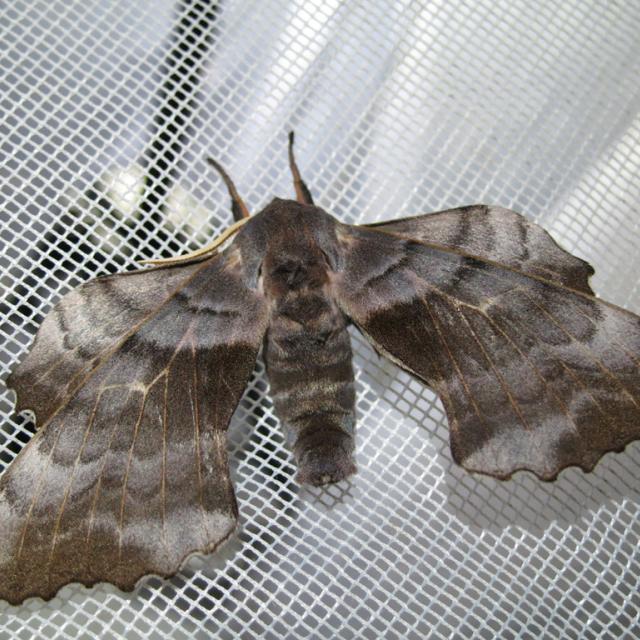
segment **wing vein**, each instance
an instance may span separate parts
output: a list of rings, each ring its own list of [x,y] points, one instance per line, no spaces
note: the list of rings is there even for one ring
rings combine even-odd
[[[51,373],[60,366],[64,364],[62,357],[58,359],[54,360],[52,364],[48,367],[39,375],[34,378],[31,384],[34,386],[37,385],[45,379]],[[79,345],[77,345],[72,348],[66,351],[63,355],[68,356],[72,354],[79,349]]]
[[[431,381],[436,391],[441,396],[444,406],[449,408],[448,413],[449,414],[450,426],[453,430],[459,431],[459,421],[454,408],[454,404],[451,399],[445,383],[444,385],[444,377],[436,358],[437,358],[435,353],[432,361],[436,370],[437,380]],[[414,328],[409,328],[410,331],[414,336],[416,343],[419,343],[419,338]],[[429,332],[428,326],[423,318],[419,319],[424,328]],[[417,371],[416,374],[420,375]]]
[[[548,359],[555,362],[567,371],[567,372],[584,393],[588,395],[598,410],[604,417],[609,418],[609,414],[603,409],[600,403],[593,395],[591,391],[579,377],[568,365],[549,350],[546,343],[541,341],[536,341],[536,345],[544,351]],[[551,389],[549,384],[537,367],[531,361],[531,365],[544,383]],[[493,323],[497,330],[503,332],[495,319],[485,314],[488,320]],[[514,323],[511,321],[506,324],[516,324],[519,328],[519,330],[531,335],[521,323]],[[504,335],[513,345],[516,350],[518,348],[515,343],[509,338],[508,333],[504,330]],[[496,307],[505,308],[500,305],[493,305]],[[504,317],[500,322],[505,323]],[[557,402],[562,402],[559,398]],[[557,394],[553,395],[557,398]]]
[[[123,528],[125,508],[126,494],[131,464],[140,426],[143,418],[149,392],[153,385],[151,385],[144,390],[140,409],[135,426],[131,444],[129,449],[123,481],[119,513],[118,532],[118,564],[120,564],[122,557],[122,550]]]
[[[460,381],[464,388],[466,394],[469,398],[476,414],[483,425],[484,429],[490,434],[490,430],[485,415],[479,408],[463,374],[456,359],[453,354],[438,324],[436,316],[433,314],[425,296],[422,299],[440,339],[441,343],[446,350],[452,363],[456,370]]]
[[[162,526],[162,541],[169,558],[170,556],[167,542],[166,527],[166,475],[167,453],[167,405],[168,383],[168,372],[165,372],[164,379],[162,421],[162,453],[161,476],[161,504]]]
[[[618,384],[637,408],[639,406],[633,395],[628,390],[624,384],[617,375],[608,368],[604,364],[594,353],[589,347],[579,340],[557,320],[553,314],[533,299],[525,292],[524,295],[547,316],[548,316],[555,325],[559,327],[561,331],[571,339],[573,343],[577,344],[582,351],[587,353],[593,362],[600,368],[603,373]]]
[[[523,361],[529,364],[531,369],[547,389],[549,393],[563,413],[567,416],[571,424],[576,435],[580,435],[579,429],[569,409],[553,391],[549,383],[540,370],[528,356],[524,353],[504,330],[487,314],[483,314],[489,322],[507,341],[520,356]],[[560,365],[565,365],[560,360]]]
[[[23,548],[29,525],[31,521],[34,508],[44,486],[44,480],[52,459],[55,450],[64,427],[64,423],[61,425],[50,452],[49,453],[45,464],[39,477],[30,505],[21,534],[20,541],[18,545],[15,562],[17,566],[21,558]],[[28,445],[35,446],[36,443],[33,439]]]
[[[50,551],[47,564],[47,575],[50,576],[50,569],[58,540],[60,526],[62,518],[71,489],[81,456],[87,443],[90,432],[92,428],[100,401],[105,390],[101,388],[96,397],[90,416],[88,423],[84,431],[82,443],[74,461],[74,465],[66,485],[62,500],[59,508],[54,526]]]
[[[425,247],[433,251],[450,255],[469,260],[475,260],[479,262],[499,269],[506,272],[510,272],[522,277],[528,278],[542,283],[546,285],[562,289],[587,299],[593,299],[593,294],[570,287],[557,281],[548,279],[530,272],[524,271],[519,268],[501,263],[481,255],[469,253],[457,248],[431,242],[417,238],[412,238],[412,244],[406,245],[403,249],[425,258],[424,253],[416,247]],[[399,235],[375,228],[367,228],[368,231],[372,231],[377,235],[385,235],[400,239]],[[484,268],[468,262],[463,266],[469,270],[480,271],[489,274]],[[601,300],[603,304],[626,313],[632,314],[626,310]],[[381,239],[368,237],[368,241],[385,244]]]
[[[114,420],[113,426],[111,430],[107,447],[102,454],[102,464],[100,472],[97,479],[96,486],[89,514],[86,540],[85,541],[86,548],[88,549],[93,530],[93,525],[97,511],[97,505],[101,491],[103,475],[106,468],[109,453],[117,430],[120,425],[118,420]],[[129,399],[130,391],[126,397],[125,402]]]
[[[191,344],[191,350],[193,365],[193,397],[191,398],[192,406],[192,415],[194,424],[195,436],[195,460],[198,483],[198,498],[201,512],[204,531],[207,543],[211,538],[207,524],[204,502],[201,464],[200,437],[200,424],[198,388],[198,379],[196,351],[194,339],[192,335]]]
[[[509,387],[500,373],[493,360],[475,331],[468,320],[461,309],[460,316],[469,330],[474,340],[478,345],[497,379],[514,411],[526,431],[532,431],[532,429],[522,412],[520,407],[510,392]]]

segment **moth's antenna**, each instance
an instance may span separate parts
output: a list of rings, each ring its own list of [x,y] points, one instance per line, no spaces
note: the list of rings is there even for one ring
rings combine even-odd
[[[216,169],[221,176],[227,187],[230,196],[232,200],[232,211],[235,222],[238,222],[244,218],[249,218],[250,214],[248,209],[244,202],[241,198],[233,182],[229,176],[219,163],[212,158],[207,158],[207,162]]]
[[[306,184],[302,179],[295,160],[293,148],[294,142],[294,131],[289,131],[289,141],[288,150],[290,169],[294,179],[294,185],[296,193],[296,198],[299,203],[304,204],[314,204],[312,196]]]

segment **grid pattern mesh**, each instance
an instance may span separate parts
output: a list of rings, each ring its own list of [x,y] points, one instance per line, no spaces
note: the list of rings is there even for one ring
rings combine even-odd
[[[543,224],[566,248],[595,265],[594,290],[610,301],[640,312],[640,83],[640,5],[636,2],[412,1],[230,0],[214,10],[205,2],[55,1],[3,4],[0,67],[2,302],[0,357],[3,378],[25,351],[45,313],[64,292],[95,274],[133,268],[140,258],[180,253],[201,245],[230,223],[229,200],[219,179],[208,170],[203,158],[211,154],[226,166],[252,210],[292,192],[286,161],[286,131],[296,129],[298,161],[319,205],[347,222],[373,221],[480,202],[510,207]],[[325,489],[302,488],[293,480],[295,469],[271,404],[261,362],[229,428],[229,452],[241,515],[238,533],[214,556],[192,558],[173,579],[144,578],[132,595],[103,584],[90,590],[71,584],[48,604],[34,598],[18,608],[0,602],[0,638],[515,638],[639,638],[640,445],[606,456],[591,475],[571,468],[550,485],[521,472],[508,482],[468,474],[452,463],[443,408],[433,393],[378,356],[353,333],[358,400],[357,476]],[[12,460],[34,431],[27,417],[12,414],[13,395],[1,385],[0,469]]]

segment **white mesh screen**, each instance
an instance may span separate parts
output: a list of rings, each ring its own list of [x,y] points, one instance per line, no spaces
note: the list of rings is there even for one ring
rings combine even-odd
[[[2,5],[1,78],[2,313],[0,355],[3,378],[24,353],[45,313],[64,291],[99,273],[133,268],[140,258],[181,253],[202,245],[231,222],[227,191],[203,160],[211,154],[225,165],[254,212],[273,197],[293,194],[286,158],[286,131],[296,129],[298,162],[318,204],[347,222],[382,220],[472,203],[493,203],[520,211],[544,225],[568,249],[595,265],[594,290],[610,301],[640,312],[640,146],[640,5],[636,2],[412,1],[229,0],[212,13],[205,2],[143,2],[94,0],[33,2],[25,0]],[[296,485],[292,458],[274,415],[261,362],[229,429],[229,450],[241,516],[237,535],[213,556],[193,558],[173,580],[143,579],[132,595],[108,587],[66,586],[51,603],[33,599],[18,608],[0,602],[0,638],[388,638],[639,637],[640,445],[605,457],[592,475],[571,468],[547,485],[522,472],[508,483],[469,474],[452,464],[443,409],[434,394],[382,359],[353,333],[358,396],[357,475],[350,481],[316,491]],[[27,418],[12,414],[13,394],[1,387],[0,469],[10,463],[33,431]]]

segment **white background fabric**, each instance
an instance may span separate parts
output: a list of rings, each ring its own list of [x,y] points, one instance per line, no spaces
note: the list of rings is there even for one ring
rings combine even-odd
[[[223,162],[252,210],[292,191],[286,159],[286,132],[296,129],[298,162],[318,204],[346,222],[375,221],[473,203],[491,203],[515,209],[544,225],[564,247],[595,265],[593,288],[604,298],[640,313],[640,37],[640,5],[636,2],[530,1],[411,1],[229,0],[221,7],[180,169],[161,215],[139,211],[143,171],[136,162],[147,143],[175,12],[172,2],[26,0],[3,4],[0,69],[2,292],[0,359],[3,378],[25,351],[43,315],[65,290],[98,273],[135,267],[135,261],[167,249],[176,253],[200,246],[231,222],[225,188],[203,161],[208,154]],[[569,468],[552,484],[522,472],[506,483],[466,473],[451,462],[446,418],[434,394],[378,356],[353,332],[358,399],[357,476],[325,489],[300,488],[293,479],[295,467],[273,412],[261,363],[229,430],[229,452],[241,515],[238,534],[214,556],[195,558],[173,580],[144,579],[131,595],[104,584],[90,590],[71,584],[48,604],[34,598],[18,608],[0,602],[0,638],[561,638],[632,638],[639,631],[640,445],[606,456],[591,475]],[[1,384],[0,465],[8,463],[28,439],[29,420],[12,413],[13,395]]]

